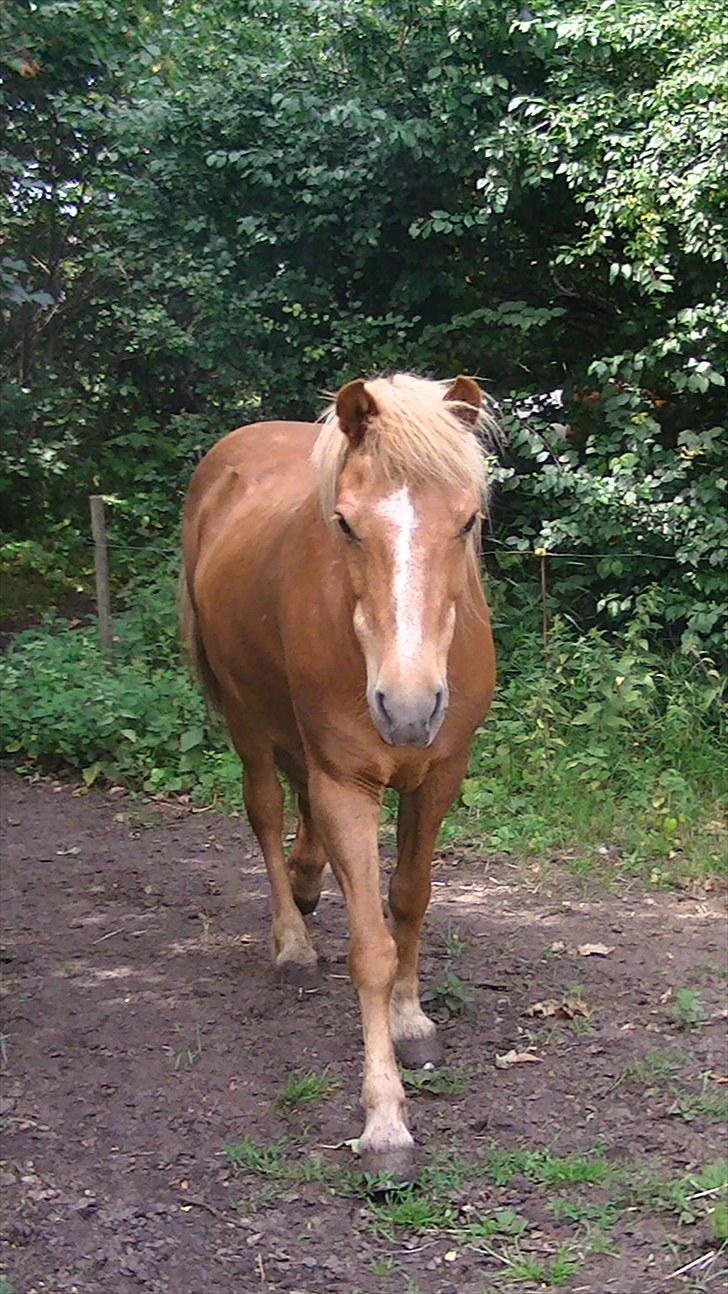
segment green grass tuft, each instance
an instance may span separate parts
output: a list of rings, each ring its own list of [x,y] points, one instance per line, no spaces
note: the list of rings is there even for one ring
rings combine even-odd
[[[560,1156],[548,1151],[527,1151],[513,1150],[503,1151],[493,1147],[486,1156],[485,1170],[498,1187],[507,1185],[514,1176],[521,1174],[540,1184],[556,1187],[601,1183],[613,1175],[614,1167],[604,1156],[597,1152],[590,1155],[582,1153]]]
[[[290,1076],[278,1098],[277,1104],[281,1107],[290,1111],[302,1105],[311,1103],[330,1095],[335,1089],[337,1085],[325,1070],[321,1075],[311,1071],[301,1074],[294,1074]]]
[[[530,1282],[543,1286],[552,1287],[567,1282],[580,1268],[582,1264],[568,1247],[564,1247],[551,1260],[542,1261],[515,1251],[501,1255],[502,1259],[508,1265],[508,1275],[510,1279]]]
[[[675,1020],[679,1028],[686,1030],[697,1028],[706,1023],[707,1017],[699,992],[686,986],[680,986],[675,991],[673,999],[673,1012]]]
[[[276,1140],[265,1146],[255,1142],[250,1136],[245,1136],[240,1142],[227,1145],[224,1149],[227,1158],[236,1170],[244,1170],[264,1177],[283,1178],[289,1174],[289,1166],[284,1157],[285,1140]]]
[[[444,1069],[430,1071],[401,1069],[401,1076],[404,1086],[410,1092],[416,1094],[422,1093],[440,1096],[458,1096],[464,1091],[469,1076],[468,1072]]]

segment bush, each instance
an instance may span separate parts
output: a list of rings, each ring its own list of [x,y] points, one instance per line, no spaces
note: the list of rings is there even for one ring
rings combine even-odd
[[[700,0],[529,0],[424,0],[270,1],[240,5],[127,5],[95,2],[0,6],[0,107],[10,123],[0,294],[5,346],[0,362],[4,438],[0,450],[0,500],[16,533],[36,537],[62,517],[86,528],[89,491],[115,495],[115,521],[140,545],[169,535],[192,467],[206,447],[231,427],[256,418],[317,416],[323,391],[360,374],[406,368],[442,376],[460,371],[479,373],[505,407],[513,448],[494,507],[503,544],[607,554],[596,561],[554,566],[552,590],[561,608],[591,624],[628,623],[651,584],[661,587],[651,620],[662,638],[687,650],[725,651],[727,525],[722,497],[728,472],[725,428],[726,312],[725,6]]]

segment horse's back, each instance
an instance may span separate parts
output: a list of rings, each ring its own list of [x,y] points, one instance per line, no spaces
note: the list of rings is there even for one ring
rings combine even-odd
[[[183,545],[186,579],[204,658],[216,680],[218,693],[236,745],[256,731],[276,746],[296,754],[300,749],[279,629],[279,600],[285,557],[283,540],[291,522],[315,487],[309,457],[319,429],[313,424],[272,422],[248,425],[232,432],[216,444],[196,468],[183,511]],[[245,716],[244,732],[233,732],[237,716]]]
[[[198,560],[233,526],[249,521],[251,529],[255,530],[256,518],[262,522],[283,518],[299,505],[314,487],[310,455],[318,430],[314,424],[298,422],[267,422],[244,426],[231,432],[218,442],[199,463],[193,475],[185,503],[183,517],[183,543],[188,577],[192,584]]]

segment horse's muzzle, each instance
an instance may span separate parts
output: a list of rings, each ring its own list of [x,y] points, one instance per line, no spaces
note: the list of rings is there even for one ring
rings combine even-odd
[[[425,748],[431,744],[440,729],[447,710],[448,700],[448,686],[444,683],[425,693],[403,696],[377,687],[370,698],[370,708],[374,724],[383,740],[393,746]]]

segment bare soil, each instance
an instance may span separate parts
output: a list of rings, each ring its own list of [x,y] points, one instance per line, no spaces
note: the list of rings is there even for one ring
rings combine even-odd
[[[481,1294],[492,1289],[533,1289],[500,1261],[439,1231],[377,1230],[371,1202],[336,1189],[357,1164],[346,1142],[360,1131],[358,1099],[362,1050],[357,1005],[346,975],[346,921],[342,899],[331,881],[311,925],[327,971],[321,991],[304,994],[275,982],[269,963],[267,886],[261,861],[242,821],[41,780],[31,784],[8,772],[1,780],[4,842],[2,988],[3,1233],[0,1262],[11,1294],[245,1294],[266,1290],[297,1294]],[[559,1154],[599,1147],[617,1163],[637,1166],[654,1160],[667,1177],[694,1171],[724,1154],[724,1130],[700,1114],[686,1117],[672,1088],[629,1081],[630,1066],[658,1050],[684,1054],[684,1095],[699,1098],[726,1069],[722,983],[726,946],[719,896],[640,891],[636,883],[587,898],[525,887],[505,861],[463,861],[453,856],[439,862],[423,962],[425,985],[442,984],[452,972],[474,993],[463,1014],[445,1022],[447,1066],[466,1075],[464,1090],[454,1095],[413,1094],[410,1121],[425,1163],[451,1152],[479,1164],[489,1149],[550,1148]],[[594,1253],[570,1222],[553,1219],[546,1187],[519,1175],[504,1189],[477,1171],[459,1191],[460,1216],[508,1206],[531,1221],[522,1250],[546,1260],[566,1241],[583,1247],[583,1264],[560,1288],[585,1294],[642,1294],[703,1286],[671,1273],[703,1255],[714,1242],[701,1221],[688,1225],[659,1209],[627,1209],[610,1232],[610,1253]],[[285,1137],[288,1160],[301,1166],[317,1158],[336,1175],[330,1181],[272,1180],[234,1172],[223,1148],[249,1135],[263,1146]],[[285,1111],[276,1101],[293,1071],[325,1071],[337,1085],[329,1097]],[[537,1020],[524,1015],[529,1004],[576,993],[593,1009],[589,1020]],[[706,1022],[680,1031],[673,996],[680,985],[697,990]],[[497,1069],[494,1057],[532,1045],[542,1061]],[[607,956],[579,956],[575,948],[588,942],[614,947]]]

